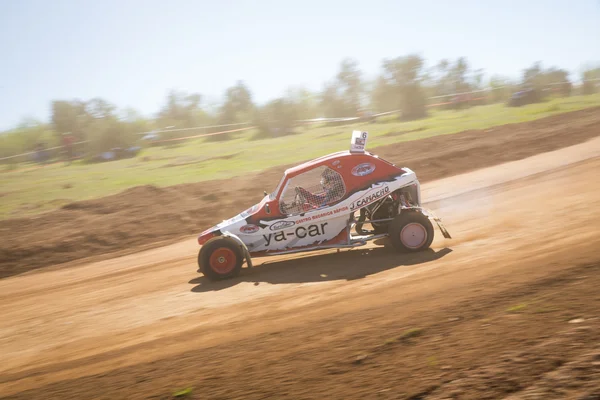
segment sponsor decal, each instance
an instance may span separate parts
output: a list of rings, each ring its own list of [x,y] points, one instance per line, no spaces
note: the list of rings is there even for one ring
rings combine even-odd
[[[244,217],[245,218],[251,214],[253,214],[258,208],[258,204],[255,204],[250,208],[246,210],[241,213],[240,212],[240,216]]]
[[[367,132],[355,131],[353,131],[352,136],[351,142],[351,146],[350,150],[353,152],[364,152],[368,135]]]
[[[260,230],[259,226],[254,225],[250,224],[248,224],[239,228],[240,233],[249,234],[255,233]]]
[[[310,217],[306,217],[301,219],[300,219],[296,221],[297,224],[301,224],[307,222],[309,222],[313,219]]]
[[[390,189],[387,185],[382,188],[376,190],[353,202],[350,206],[350,210],[354,210],[363,207],[376,201],[380,199],[390,193]]]
[[[360,138],[356,138],[355,142],[356,144],[361,146],[365,146],[367,137],[367,132],[364,132],[364,131],[360,133]]]
[[[295,222],[293,221],[279,221],[273,224],[268,228],[273,231],[278,230],[284,229],[295,225]]]
[[[300,224],[316,220],[323,218],[340,213],[341,212],[348,211],[350,207],[346,206],[342,206],[328,211],[322,212],[312,216],[303,218],[296,221],[296,224]]]
[[[293,231],[288,232],[280,231],[280,232],[263,235],[263,237],[266,242],[266,246],[268,246],[274,242],[280,242],[289,240],[295,238],[303,239],[307,237],[317,237],[325,235],[326,231],[325,227],[329,224],[325,222],[325,223],[316,224],[312,224],[307,226],[300,226],[296,227]]]
[[[376,168],[374,164],[370,163],[363,163],[354,167],[351,172],[353,176],[365,176],[371,174],[375,169]]]

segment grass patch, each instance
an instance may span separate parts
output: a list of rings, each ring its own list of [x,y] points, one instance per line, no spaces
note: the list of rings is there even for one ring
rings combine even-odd
[[[385,346],[386,345],[391,345],[397,342],[397,338],[389,338],[384,341]]]
[[[437,357],[433,356],[431,356],[427,358],[427,362],[430,367],[434,367],[438,365],[438,362]]]
[[[525,304],[520,304],[513,306],[509,307],[506,311],[509,313],[519,313],[523,311],[528,306]]]
[[[424,331],[424,329],[420,328],[415,328],[404,331],[401,335],[400,335],[396,337],[386,339],[383,344],[387,346],[403,341],[407,341],[413,338],[414,338],[418,337],[422,335]]]
[[[414,328],[408,330],[404,332],[403,333],[400,337],[401,340],[407,340],[421,336],[423,334],[424,330],[420,328]]]
[[[174,393],[173,394],[173,398],[184,398],[192,394],[193,390],[193,388],[184,388],[186,389],[179,390]]]
[[[467,110],[432,111],[431,116],[422,120],[403,122],[392,116],[387,116],[374,123],[352,124],[341,127],[327,127],[321,126],[301,128],[298,134],[278,138],[251,140],[256,132],[252,130],[234,133],[231,140],[225,142],[211,141],[201,138],[179,143],[172,147],[154,147],[143,150],[141,154],[134,158],[104,163],[90,164],[75,162],[68,166],[63,162],[56,162],[40,167],[31,163],[26,163],[4,166],[0,173],[0,186],[5,193],[0,204],[0,219],[33,215],[57,208],[53,201],[67,198],[75,201],[96,198],[114,194],[135,186],[144,185],[166,186],[217,179],[226,179],[245,173],[258,172],[278,165],[299,163],[331,152],[348,149],[351,130],[366,130],[370,133],[368,148],[456,133],[467,130],[482,130],[503,124],[524,122],[552,115],[600,105],[600,94],[588,96],[575,96],[517,108],[509,107],[499,104],[475,107]],[[259,194],[274,188],[257,188]],[[65,183],[70,183],[72,188],[64,189]]]

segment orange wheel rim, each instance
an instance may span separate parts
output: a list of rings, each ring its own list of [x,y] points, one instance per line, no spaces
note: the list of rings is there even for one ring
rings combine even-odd
[[[220,274],[226,274],[232,271],[235,267],[237,260],[235,253],[231,249],[224,247],[215,250],[211,255],[209,261],[210,267],[216,272]]]

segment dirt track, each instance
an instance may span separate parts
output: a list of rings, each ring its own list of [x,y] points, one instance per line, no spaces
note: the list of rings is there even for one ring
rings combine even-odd
[[[169,243],[197,234],[212,225],[250,206],[261,198],[263,190],[271,190],[279,180],[284,166],[253,175],[225,182],[216,181],[162,188],[148,186],[134,188],[106,198],[68,204],[61,209],[32,218],[3,220],[0,229],[0,278],[72,261],[79,262],[88,256],[96,259],[115,257],[115,252],[132,253],[143,247],[154,248],[157,242]],[[600,135],[600,106],[520,124],[510,124],[483,131],[471,131],[377,148],[376,153],[387,159],[415,170],[422,181],[426,182],[510,161],[518,160],[543,152],[554,150],[578,143]]]
[[[109,399],[168,398],[178,388],[194,386],[193,399],[262,398],[319,399],[373,398],[378,399],[484,399],[488,398],[591,399],[600,398],[600,230],[600,216],[600,138],[579,146],[424,184],[425,197],[436,201],[430,205],[442,216],[455,239],[446,241],[438,234],[431,252],[403,257],[384,247],[374,245],[340,253],[262,259],[237,280],[211,285],[196,273],[194,239],[141,253],[85,265],[6,278],[0,281],[0,394],[12,398],[105,398]]]

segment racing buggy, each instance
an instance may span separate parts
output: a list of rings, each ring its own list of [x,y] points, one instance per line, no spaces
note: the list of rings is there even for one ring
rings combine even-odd
[[[422,207],[420,184],[414,171],[405,167],[400,168],[365,150],[368,137],[368,132],[353,131],[349,150],[333,153],[310,161],[286,170],[275,190],[269,194],[265,192],[264,197],[260,202],[230,219],[210,228],[199,235],[198,242],[201,246],[198,256],[198,264],[201,272],[210,280],[219,280],[234,277],[240,273],[244,261],[252,268],[252,257],[275,255],[335,248],[351,248],[365,245],[371,240],[388,237],[393,247],[399,252],[418,252],[429,248],[434,238],[433,220],[445,238],[451,238],[442,221],[429,210]]]

